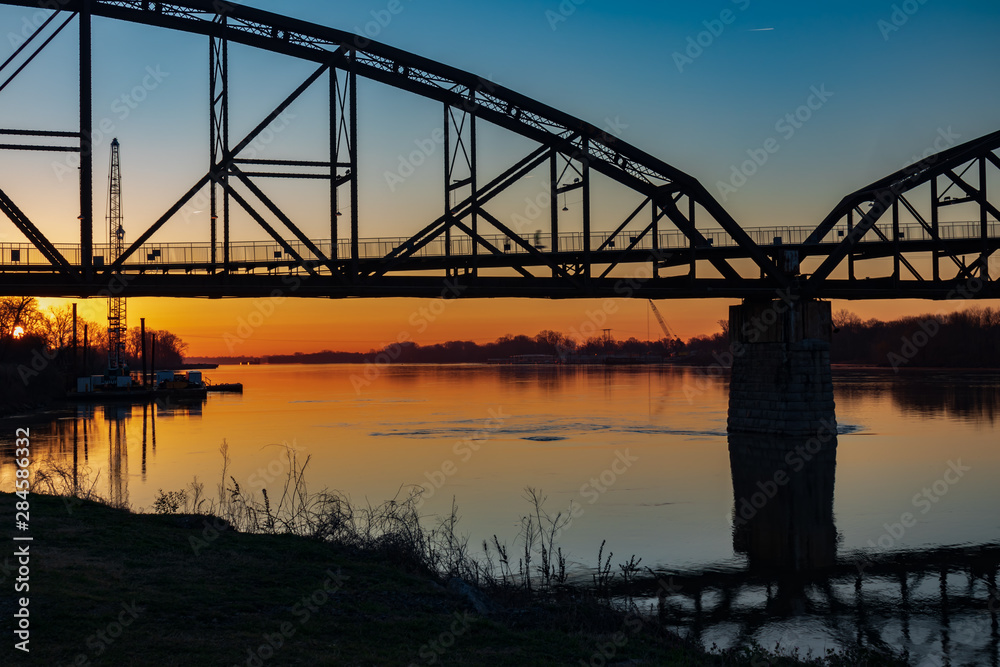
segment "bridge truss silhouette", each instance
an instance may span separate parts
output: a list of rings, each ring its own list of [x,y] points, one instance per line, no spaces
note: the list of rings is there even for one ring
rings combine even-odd
[[[0,186],[0,209],[26,238],[26,243],[0,244],[0,294],[75,297],[106,296],[110,286],[124,296],[255,297],[281,292],[304,297],[507,297],[772,298],[777,293],[813,298],[1000,298],[991,261],[1000,245],[1000,202],[987,186],[1000,166],[1000,131],[950,149],[849,194],[817,227],[743,229],[697,179],[586,122],[472,74],[349,33],[226,2],[201,0],[178,2],[57,0],[58,7],[0,68],[0,94],[65,29],[75,22],[79,35],[79,128],[61,130],[0,128],[0,151],[79,153],[80,242],[55,244]],[[94,16],[206,36],[209,65],[209,168],[113,262],[104,262],[108,249],[94,243],[94,186],[92,20]],[[382,177],[359,170],[358,93],[359,76],[442,104],[444,152],[441,214],[403,238],[362,238],[361,178]],[[230,136],[229,44],[245,45],[315,63],[316,69],[245,137]],[[249,155],[248,146],[321,79],[329,85],[329,159],[263,159]],[[329,232],[324,240],[312,237],[266,193],[265,180],[304,179],[329,183]],[[547,207],[542,232],[515,228],[491,204],[532,173],[548,167]],[[484,122],[533,141],[535,148],[494,175],[482,174],[479,136]],[[153,237],[206,188],[210,193],[208,243],[160,243]],[[595,173],[614,181],[640,202],[623,220],[593,220],[592,187]],[[234,242],[230,235],[233,209],[248,215],[270,239],[262,242]],[[558,200],[571,192],[583,199],[579,224],[568,225]],[[858,267],[872,259],[892,268],[887,275],[859,275]],[[38,3],[13,0],[1,4],[37,8]]]

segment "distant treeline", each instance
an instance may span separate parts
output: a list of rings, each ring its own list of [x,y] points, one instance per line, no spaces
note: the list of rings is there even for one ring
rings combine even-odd
[[[533,337],[522,335],[506,335],[491,343],[481,344],[469,341],[454,341],[426,346],[409,343],[393,345],[366,353],[353,353],[326,351],[310,354],[278,355],[265,357],[265,362],[270,364],[305,363],[484,363],[494,359],[505,359],[521,355],[548,355],[568,360],[572,357],[609,355],[669,357],[684,351],[684,344],[679,340],[640,341],[634,338],[618,341],[602,338],[593,338],[580,342],[564,334],[552,331],[543,331]]]
[[[1000,309],[976,307],[963,311],[942,315],[926,315],[904,318],[888,322],[875,319],[863,320],[854,313],[843,310],[837,312],[834,317],[835,331],[831,353],[832,363],[876,365],[894,367],[1000,368]]]
[[[390,363],[481,363],[523,355],[550,355],[569,362],[602,355],[670,358],[676,362],[692,364],[713,364],[726,357],[730,347],[725,320],[720,322],[721,331],[712,335],[695,337],[684,342],[678,340],[641,341],[635,338],[619,341],[597,337],[582,341],[554,331],[543,331],[533,337],[522,335],[506,335],[491,343],[481,344],[469,341],[453,341],[432,345],[405,343],[361,353],[328,351],[259,357],[198,357],[186,361],[228,364],[253,363],[277,364]],[[1000,368],[1000,309],[972,308],[964,311],[943,315],[925,315],[886,322],[876,319],[863,320],[852,312],[841,310],[834,315],[834,331],[831,355],[833,363],[899,367]]]

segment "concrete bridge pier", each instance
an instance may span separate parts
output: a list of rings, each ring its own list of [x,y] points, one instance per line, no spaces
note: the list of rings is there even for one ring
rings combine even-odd
[[[753,434],[782,437],[837,433],[830,361],[831,328],[831,303],[787,297],[782,299],[768,300],[748,300],[730,309],[729,332],[733,358],[728,419],[728,432],[738,434]]]

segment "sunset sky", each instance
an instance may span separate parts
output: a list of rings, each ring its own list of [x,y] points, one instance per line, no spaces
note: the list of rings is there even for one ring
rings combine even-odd
[[[368,0],[345,3],[259,0],[251,6],[355,32],[480,75],[602,127],[701,180],[743,226],[816,225],[844,195],[919,158],[942,141],[963,142],[997,130],[1000,7],[995,0],[813,3],[741,0],[690,3],[626,0],[515,1],[491,3]],[[126,229],[134,239],[207,170],[207,39],[95,18],[95,123],[108,119],[114,131],[99,140],[95,160],[95,217],[103,222],[110,134],[122,144]],[[545,328],[571,332],[594,320],[600,302],[499,300],[452,302],[432,320],[422,313],[431,302],[414,300],[287,300],[246,337],[238,333],[253,312],[271,309],[254,301],[133,300],[129,304],[129,322],[173,331],[190,344],[190,355],[262,354],[333,349],[365,351],[397,339],[404,332],[421,344],[460,338],[485,342],[507,333],[534,334]],[[360,89],[362,165],[362,237],[409,236],[440,211],[440,154],[391,197],[383,174],[397,170],[399,159],[442,125],[440,105],[367,82]],[[71,27],[0,96],[2,127],[73,130],[76,114],[75,27]],[[55,242],[77,242],[77,176],[64,156],[0,153],[0,185]],[[314,69],[312,65],[237,46],[232,47],[232,135],[240,138]],[[272,158],[325,159],[325,82],[304,95],[263,153]],[[715,332],[731,301],[677,301],[659,306],[673,329],[682,337]],[[280,188],[274,196],[310,234],[322,239],[328,202],[322,184]],[[660,336],[644,301],[621,302],[604,325],[618,338]],[[968,303],[895,302],[834,303],[865,316],[889,317],[962,308]],[[736,193],[722,193],[717,185],[770,137],[780,137],[781,149]],[[207,207],[191,205],[155,238],[166,241],[207,241]],[[529,143],[487,130],[483,142],[484,171],[498,171]],[[7,59],[34,11],[0,6],[0,61]],[[827,98],[810,120],[789,135],[778,124],[819,89]],[[238,220],[233,239],[262,240],[267,234]],[[97,322],[107,317],[104,302],[81,303],[81,314]],[[7,220],[0,222],[0,244],[23,241]],[[144,100],[123,106],[121,99],[146,81]],[[610,229],[618,222],[595,223],[595,229]],[[520,212],[512,199],[506,218]]]

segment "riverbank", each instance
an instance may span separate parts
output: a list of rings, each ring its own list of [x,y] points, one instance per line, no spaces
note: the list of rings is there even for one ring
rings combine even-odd
[[[616,612],[579,591],[505,598],[483,593],[385,556],[297,536],[244,534],[229,530],[221,520],[198,516],[136,514],[88,501],[32,494],[30,532],[30,658],[17,664],[186,666],[249,665],[693,665],[808,664],[749,652],[725,656],[705,654],[645,619]],[[0,522],[13,528],[16,496],[0,493]],[[15,600],[10,595],[0,598],[5,634],[11,638]],[[9,556],[0,574],[5,586],[12,586],[15,576]],[[859,664],[855,656],[821,664]],[[863,664],[892,664],[871,660]]]

